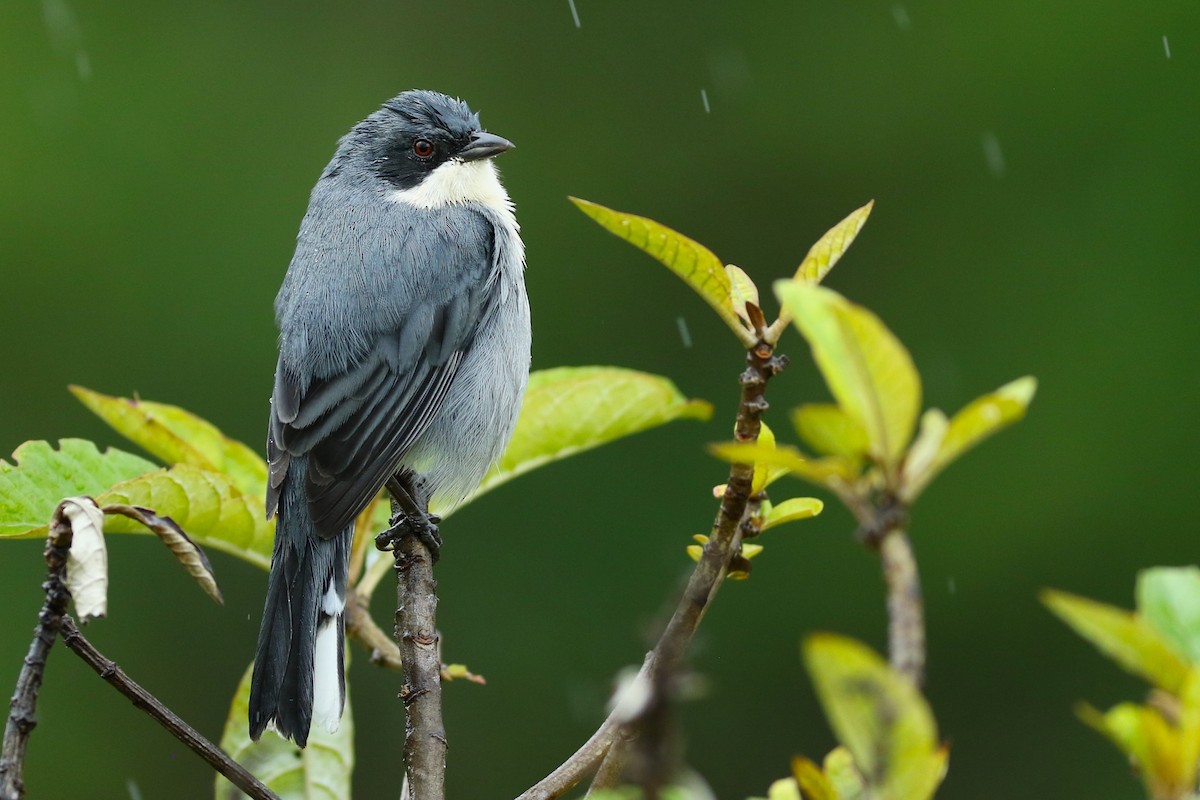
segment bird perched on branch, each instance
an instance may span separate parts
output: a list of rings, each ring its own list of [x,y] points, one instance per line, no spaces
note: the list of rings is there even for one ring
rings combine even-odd
[[[464,102],[436,92],[415,89],[394,97],[344,135],[313,191],[275,307],[280,336],[267,446],[269,468],[266,513],[278,515],[270,576],[251,685],[248,728],[256,740],[267,726],[305,746],[312,721],[336,731],[344,705],[344,612],[354,519],[385,486],[404,513],[401,525],[422,538],[435,554],[441,542],[428,504],[451,508],[475,489],[506,446],[514,428],[528,376],[531,335],[528,303],[523,279],[524,251],[511,203],[491,160],[514,145],[482,129],[478,117]]]

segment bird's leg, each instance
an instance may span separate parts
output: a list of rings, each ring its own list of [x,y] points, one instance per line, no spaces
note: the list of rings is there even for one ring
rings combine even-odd
[[[393,511],[390,521],[390,527],[375,538],[378,549],[393,550],[399,538],[407,535],[416,536],[427,546],[434,562],[439,559],[442,540],[437,526],[442,518],[428,512],[428,498],[425,494],[419,478],[412,472],[406,471],[393,476],[385,484],[393,500]]]

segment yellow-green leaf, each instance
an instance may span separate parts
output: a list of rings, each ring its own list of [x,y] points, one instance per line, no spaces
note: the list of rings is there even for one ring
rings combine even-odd
[[[1041,594],[1042,602],[1054,613],[1078,633],[1126,670],[1142,677],[1168,692],[1179,692],[1188,674],[1188,666],[1181,655],[1175,651],[1167,640],[1141,617],[1129,611],[1057,590],[1044,590]]]
[[[150,508],[162,516],[169,516],[199,545],[225,551],[264,569],[269,568],[275,523],[265,519],[260,499],[245,497],[227,475],[208,471],[186,464],[179,464],[171,468],[160,470],[117,484],[96,498],[100,506],[120,504]],[[130,519],[108,516],[104,530],[111,533],[148,533],[146,528]]]
[[[837,789],[817,764],[808,759],[801,756],[792,758],[792,767],[793,777],[799,789],[804,800],[839,800]]]
[[[811,283],[819,283],[837,263],[847,250],[863,227],[873,208],[873,200],[854,211],[827,232],[812,246],[795,274],[793,278]]]
[[[829,752],[823,762],[824,773],[834,787],[837,794],[838,800],[867,800],[867,788],[862,775],[855,764],[852,756],[847,748],[840,745]]]
[[[932,474],[935,474],[986,438],[1023,417],[1036,392],[1037,382],[1032,376],[1025,376],[1009,383],[993,392],[975,399],[952,417],[935,459]]]
[[[792,410],[792,421],[797,432],[817,453],[842,456],[852,461],[860,459],[870,450],[866,430],[839,406],[830,404],[806,404]]]
[[[794,778],[784,778],[773,782],[769,788],[766,800],[806,800],[806,798],[802,798],[800,792],[800,787]]]
[[[811,518],[821,513],[823,509],[823,502],[817,498],[792,498],[772,506],[764,516],[760,529],[764,531],[785,523]]]
[[[1103,713],[1087,705],[1078,708],[1077,712],[1082,720],[1108,737],[1135,765],[1146,786],[1148,796],[1154,798],[1191,798],[1196,782],[1196,752],[1185,753],[1185,738],[1179,729],[1166,719],[1158,709],[1124,702]]]
[[[929,409],[922,416],[918,433],[904,458],[900,480],[899,497],[907,503],[913,502],[935,474],[937,457],[949,427],[949,421],[940,409]]]
[[[880,800],[928,800],[944,775],[946,756],[938,741],[935,721],[927,703],[911,681],[890,668],[885,661],[867,647],[851,639],[831,634],[815,634],[804,642],[804,657],[822,705],[838,740],[849,750],[859,771]]]
[[[354,762],[353,724],[348,685],[345,710],[337,733],[330,734],[322,725],[312,725],[306,748],[302,749],[268,729],[257,743],[249,738],[247,725],[251,668],[245,672],[233,700],[220,743],[221,748],[232,758],[246,767],[283,800],[348,800],[351,796],[351,778]],[[218,775],[215,782],[215,800],[238,800],[245,796],[223,777]]]
[[[873,207],[873,200],[856,210],[824,234],[811,248],[794,275],[795,280],[815,284],[819,283],[840,259],[852,243],[865,223]],[[777,321],[770,326],[767,341],[776,342],[783,329],[793,319],[792,310],[784,306]]]
[[[156,465],[138,456],[112,448],[101,453],[93,442],[79,439],[64,439],[59,441],[57,450],[47,441],[28,441],[19,446],[12,454],[12,464],[0,458],[0,538],[44,538],[47,533],[47,522],[63,498],[83,496],[94,497],[117,483],[156,470]]]
[[[531,373],[522,409],[513,437],[501,459],[485,478],[482,486],[472,495],[473,499],[514,478],[538,467],[623,437],[680,419],[709,419],[713,407],[705,401],[686,399],[669,379],[641,372],[613,367],[562,367]]]
[[[265,496],[267,469],[264,459],[245,444],[227,437],[213,424],[180,407],[161,403],[111,396],[78,386],[70,386],[70,390],[77,399],[119,433],[169,465],[185,463],[210,471],[226,473],[243,494],[260,499]]]
[[[732,301],[730,278],[720,260],[708,249],[687,237],[648,218],[614,210],[589,201],[571,197],[571,201],[585,213],[607,230],[632,244],[658,260],[681,278],[709,304],[746,346],[752,346],[757,338],[740,319]]]
[[[848,301],[836,292],[800,281],[778,281],[774,286],[782,303],[794,313],[796,324],[811,346],[815,360],[836,401],[851,419],[866,431],[871,453],[879,462],[890,467],[898,461],[911,437],[920,405],[921,389],[919,376],[906,349],[873,313]]]
[[[1200,569],[1194,566],[1176,568],[1160,567],[1143,570],[1138,575],[1136,592],[1138,613],[1193,664],[1200,664]]]
[[[745,271],[734,265],[726,265],[725,269],[730,281],[731,289],[731,300],[736,313],[748,329],[753,329],[752,321],[746,307],[750,303],[761,308],[761,303],[757,286]]]
[[[727,442],[708,445],[710,453],[726,462],[769,466],[784,470],[788,473],[818,485],[829,487],[853,482],[857,475],[856,467],[845,459],[833,456],[816,459],[806,459],[796,448],[786,445],[777,445],[774,449],[748,442]]]

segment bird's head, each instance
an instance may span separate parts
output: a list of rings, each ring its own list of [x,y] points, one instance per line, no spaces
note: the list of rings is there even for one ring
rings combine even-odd
[[[384,182],[392,200],[432,207],[453,203],[478,201],[489,202],[500,188],[490,158],[515,147],[510,141],[482,129],[478,116],[461,100],[430,90],[409,90],[390,100],[353,130],[343,141],[339,152]]]

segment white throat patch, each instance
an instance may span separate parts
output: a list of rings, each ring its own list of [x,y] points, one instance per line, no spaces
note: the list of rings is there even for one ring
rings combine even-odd
[[[496,169],[490,158],[471,161],[450,160],[440,165],[416,187],[391,191],[387,195],[388,200],[428,209],[463,203],[481,203],[505,214],[512,215],[512,203],[498,178]]]

